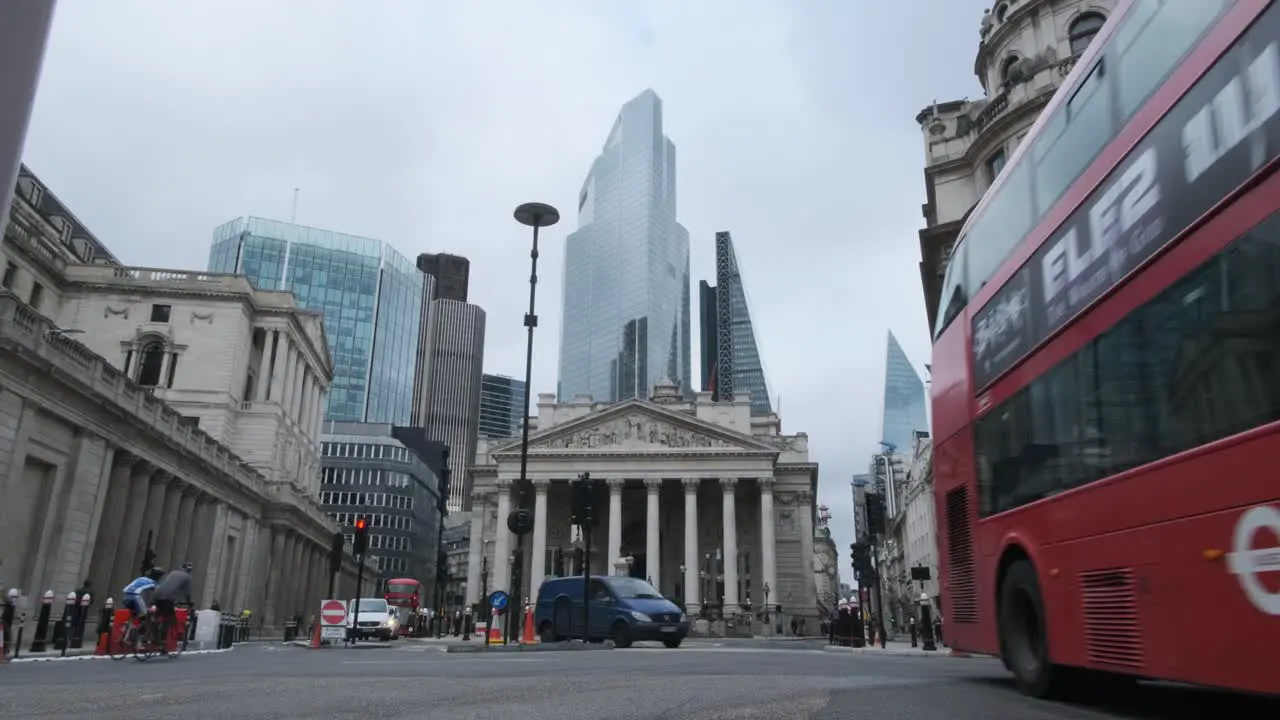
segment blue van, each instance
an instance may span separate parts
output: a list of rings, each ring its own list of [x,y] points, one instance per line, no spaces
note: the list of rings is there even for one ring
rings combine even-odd
[[[587,639],[592,641],[613,640],[616,647],[626,648],[636,641],[661,641],[668,648],[678,648],[690,630],[688,620],[678,606],[665,598],[650,584],[642,579],[618,576],[592,576],[588,582],[590,597]],[[540,587],[534,612],[534,624],[543,643],[583,638],[583,576],[556,578],[545,581]]]

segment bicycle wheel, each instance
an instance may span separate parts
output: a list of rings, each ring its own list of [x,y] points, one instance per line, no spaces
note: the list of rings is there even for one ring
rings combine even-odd
[[[112,630],[112,636],[108,646],[108,653],[113,660],[119,660],[132,654],[136,639],[134,622],[130,619],[119,627]]]
[[[176,629],[176,632],[167,628],[164,634],[166,641],[166,651],[167,649],[167,641],[170,635],[174,635],[175,643],[175,649],[164,654],[170,659],[175,659],[186,649],[186,627],[175,619],[171,621],[166,618],[166,627],[172,622],[172,626]]]
[[[148,660],[156,654],[157,650],[155,642],[155,622],[152,616],[148,615],[144,620],[140,632],[141,636],[140,641],[135,645],[134,656],[135,660],[142,662]]]

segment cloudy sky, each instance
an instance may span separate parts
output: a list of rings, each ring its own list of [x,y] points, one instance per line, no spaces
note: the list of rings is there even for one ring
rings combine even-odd
[[[971,70],[985,0],[268,0],[60,0],[24,160],[127,265],[204,269],[213,226],[243,214],[289,220],[294,187],[301,188],[297,222],[388,241],[409,258],[427,250],[459,253],[472,259],[472,300],[488,310],[486,372],[523,374],[528,235],[510,216],[518,203],[537,199],[560,207],[566,219],[547,233],[541,273],[534,391],[555,390],[563,236],[576,227],[575,196],[622,103],[650,86],[665,100],[665,130],[678,147],[679,220],[691,231],[693,282],[713,277],[714,232],[732,230],[769,379],[787,432],[807,431],[813,458],[821,464],[820,501],[830,506],[844,576],[852,537],[850,475],[865,471],[880,435],[886,332],[892,329],[922,373],[930,351],[918,271],[923,142],[913,116],[930,102],[982,94]]]

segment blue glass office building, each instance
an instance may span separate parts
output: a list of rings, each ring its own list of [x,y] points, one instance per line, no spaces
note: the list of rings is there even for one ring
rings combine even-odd
[[[914,450],[915,431],[929,431],[926,410],[926,399],[923,382],[891,331],[888,336],[884,398],[882,442],[892,446],[892,452],[910,455]]]
[[[409,425],[412,413],[425,276],[407,259],[382,241],[247,216],[216,227],[209,262],[209,271],[244,274],[259,289],[292,290],[301,306],[322,312],[334,367],[334,379],[329,395],[326,420]]]
[[[701,358],[702,390],[711,392],[713,400],[730,400],[750,396],[752,415],[767,416],[773,413],[762,361],[750,314],[747,298],[730,232],[716,232],[716,285],[712,286],[703,280],[700,284]]]
[[[655,382],[665,377],[677,381],[685,394],[691,395],[689,235],[676,220],[676,154],[674,145],[663,133],[661,99],[650,89],[624,105],[582,187],[578,207],[578,229],[566,238],[558,395],[563,402],[581,393],[590,393],[597,402],[613,402],[635,397],[647,398]]]

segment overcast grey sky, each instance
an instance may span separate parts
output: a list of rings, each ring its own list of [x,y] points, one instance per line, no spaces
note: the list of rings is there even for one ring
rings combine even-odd
[[[140,0],[60,0],[24,160],[127,265],[204,269],[213,226],[243,214],[288,220],[294,186],[301,188],[297,222],[388,241],[409,258],[427,250],[459,253],[472,259],[471,299],[489,312],[485,372],[522,376],[524,355],[522,316],[527,299],[528,233],[510,218],[515,205],[533,199],[558,205],[565,219],[544,236],[533,391],[555,390],[563,236],[576,227],[575,196],[622,103],[650,86],[664,99],[666,133],[678,147],[678,217],[691,233],[693,282],[713,277],[714,232],[729,229],[734,237],[772,392],[780,397],[784,432],[808,432],[812,458],[821,463],[820,502],[830,505],[844,578],[852,535],[850,475],[865,470],[879,438],[886,332],[892,329],[921,373],[930,353],[918,270],[924,147],[914,115],[932,101],[982,95],[972,70],[983,0]]]

